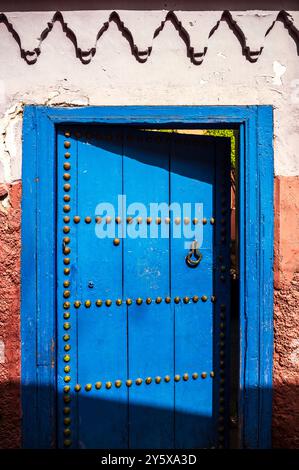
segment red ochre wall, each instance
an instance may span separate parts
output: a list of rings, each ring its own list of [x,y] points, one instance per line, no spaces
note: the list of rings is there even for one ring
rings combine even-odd
[[[275,289],[274,300],[274,370],[273,423],[272,427],[274,447],[286,447],[299,448],[299,176],[294,177],[275,177],[275,240],[274,285]]]
[[[273,447],[286,447],[299,448],[299,401],[298,397],[299,379],[299,177],[275,177],[275,258],[274,269],[275,285],[274,332],[275,342],[274,347],[273,388]],[[10,185],[0,185],[0,339],[5,345],[4,360],[0,361],[0,448],[13,448],[21,445],[20,368],[20,257],[21,181]]]
[[[20,289],[20,254],[21,240],[20,236],[21,210],[21,181],[10,185],[0,185],[0,340],[4,345],[4,349],[0,364],[0,448],[12,448],[20,446],[20,438],[21,432],[20,419],[21,415],[20,402]]]

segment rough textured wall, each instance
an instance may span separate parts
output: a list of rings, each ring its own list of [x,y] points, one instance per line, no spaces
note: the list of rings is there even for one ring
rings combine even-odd
[[[0,447],[11,448],[20,446],[20,392],[19,388],[20,374],[20,245],[20,232],[21,212],[20,208],[21,198],[21,182],[16,182],[9,185],[0,185],[0,346],[1,350],[0,355]]]
[[[278,447],[288,447],[299,448],[299,434],[298,430],[299,416],[299,326],[299,210],[299,177],[277,177],[275,183],[275,206],[276,212],[275,225],[275,300],[274,323],[274,384],[273,417],[273,446]]]
[[[54,2],[42,2],[42,11],[30,11],[30,2],[26,1],[28,11],[9,12],[10,2],[6,2],[5,14],[0,15],[0,184],[4,183],[10,194],[0,196],[1,233],[0,256],[4,261],[0,269],[5,272],[0,278],[1,297],[0,304],[0,324],[3,338],[0,344],[0,379],[4,392],[0,405],[4,409],[0,426],[0,440],[4,446],[16,446],[19,438],[17,423],[19,407],[17,384],[14,391],[6,385],[8,380],[17,383],[19,375],[19,283],[18,255],[19,245],[18,231],[20,211],[19,203],[22,153],[22,112],[25,104],[36,104],[54,106],[108,105],[250,105],[271,104],[274,108],[274,152],[275,174],[285,178],[276,178],[276,215],[275,315],[274,416],[273,424],[274,446],[298,446],[298,431],[295,427],[295,388],[298,372],[296,368],[298,341],[297,313],[298,309],[298,238],[298,199],[294,202],[298,193],[299,157],[299,66],[298,55],[299,33],[299,11],[280,11],[273,8],[288,8],[289,2],[271,2],[272,10],[246,11],[246,2],[242,2],[243,11],[236,11],[240,2],[229,11],[230,1],[224,10],[209,5],[213,11],[198,11],[196,1],[174,2],[181,5],[179,10],[167,11],[167,2],[154,1],[152,10],[134,10],[131,3],[123,0],[121,9],[113,11],[114,1],[105,10],[89,11],[52,11]],[[253,8],[253,2],[247,2],[248,9]],[[136,8],[143,2],[134,2]]]

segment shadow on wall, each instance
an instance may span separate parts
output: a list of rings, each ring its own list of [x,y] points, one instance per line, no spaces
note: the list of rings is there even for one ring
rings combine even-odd
[[[79,46],[76,33],[65,19],[66,10],[77,10],[76,6],[71,7],[64,9],[59,5],[55,6],[53,1],[52,9],[49,4],[48,9],[56,11],[52,17],[51,21],[47,21],[47,26],[40,32],[39,45],[32,50],[26,50],[23,46],[22,41],[17,30],[14,26],[14,22],[9,19],[10,15],[5,14],[6,9],[2,8],[0,15],[0,24],[3,23],[18,45],[19,46],[21,58],[25,60],[28,65],[32,65],[36,63],[42,51],[41,47],[42,43],[52,31],[53,27],[56,22],[60,23],[65,36],[71,41],[75,49],[76,57],[84,64],[89,64],[96,54],[99,41],[103,34],[108,30],[111,23],[115,23],[122,35],[128,42],[132,54],[138,62],[145,63],[151,55],[153,47],[152,42],[161,32],[167,22],[171,22],[182,40],[185,44],[187,56],[194,65],[201,65],[208,49],[206,45],[200,50],[195,50],[192,44],[190,35],[183,25],[183,23],[177,14],[180,9],[176,4],[174,9],[168,4],[168,12],[165,5],[162,8],[159,4],[156,9],[165,12],[165,17],[156,27],[153,31],[153,35],[151,43],[144,50],[140,50],[135,42],[134,36],[122,15],[122,7],[118,10],[115,5],[113,10],[105,10],[106,19],[97,32],[94,46],[84,50]],[[219,17],[212,28],[209,34],[209,38],[217,31],[221,22],[226,22],[228,26],[239,42],[242,49],[242,53],[248,61],[253,62],[257,61],[263,50],[262,46],[257,50],[251,50],[247,42],[247,38],[242,28],[234,18],[233,12],[234,8],[228,9],[227,5],[226,8],[220,10]],[[276,17],[269,26],[265,36],[267,36],[277,22],[282,22],[285,28],[294,41],[297,47],[297,52],[299,55],[299,33],[294,23],[292,16],[280,5],[277,11]],[[187,10],[185,4],[183,10]],[[30,9],[34,9],[31,4]],[[250,8],[253,7],[251,3]]]
[[[40,388],[38,394],[38,405],[40,409],[40,418],[35,424],[35,409],[36,391],[34,386],[26,388],[23,392],[26,397],[26,402],[30,408],[25,411],[28,421],[26,428],[27,436],[23,436],[26,447],[39,447],[33,443],[35,439],[43,442],[49,432],[45,429],[46,423],[42,421],[49,413],[51,397],[53,405],[51,411],[54,436],[50,437],[54,447],[68,447],[71,439],[74,447],[85,448],[96,448],[100,449],[113,448],[198,448],[215,446],[213,439],[213,421],[210,417],[184,412],[177,412],[174,417],[173,408],[158,407],[143,403],[133,404],[128,404],[127,393],[120,393],[124,390],[119,390],[122,400],[116,400],[115,396],[118,391],[114,390],[113,399],[106,399],[109,394],[103,384],[103,389],[86,392],[83,386],[80,392],[73,392],[69,394],[56,394],[51,392],[46,388]],[[2,386],[0,394],[1,412],[0,448],[12,448],[20,446],[20,429],[22,425],[20,417],[20,389],[19,384],[7,384]],[[71,402],[64,403],[64,398],[71,396]],[[80,416],[80,425],[76,416]],[[148,387],[143,383],[140,387]],[[71,437],[68,433],[71,428]]]
[[[80,448],[178,448],[199,448],[214,447],[213,436],[214,423],[210,417],[179,412],[174,419],[173,410],[133,404],[129,408],[127,402],[120,403],[113,401],[100,399],[101,390],[87,393],[83,391],[77,394],[71,405],[63,403],[63,397],[59,396],[57,402],[61,407],[59,424],[56,419],[55,405],[52,410],[53,422],[53,429],[57,428],[61,447],[64,439],[70,439],[69,435],[63,436],[63,430],[68,428],[68,420],[63,424],[64,418],[71,418],[72,428],[75,429],[76,417],[75,406],[84,411],[80,420],[80,436],[72,435],[73,443],[78,439]],[[272,435],[274,448],[299,448],[299,439],[298,424],[299,418],[298,387],[291,385],[284,385],[274,390],[274,395]],[[16,448],[21,446],[21,424],[20,383],[7,383],[0,386],[0,448]],[[33,398],[27,402],[32,409],[26,411],[32,414],[32,425],[27,431],[31,437],[45,432],[42,420],[38,423],[38,431],[34,431],[34,400],[35,386],[25,392]],[[258,404],[260,391],[256,389],[247,393],[247,397]],[[46,411],[49,404],[46,398],[40,402]],[[70,414],[63,415],[63,407],[70,407]],[[56,436],[52,435],[53,448],[57,447]],[[48,390],[41,390],[40,395],[49,396]],[[268,395],[264,395],[267,400],[271,400],[271,391]],[[282,414],[279,406],[283,403],[284,409]],[[230,432],[237,431],[232,428]],[[247,448],[253,447],[246,444]],[[54,393],[53,402],[55,403]]]

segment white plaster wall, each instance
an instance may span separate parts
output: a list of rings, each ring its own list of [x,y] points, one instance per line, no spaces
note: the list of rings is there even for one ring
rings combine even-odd
[[[55,12],[4,12],[7,19],[19,36],[22,48],[27,51],[39,47],[40,54],[34,64],[28,65],[20,55],[19,45],[4,23],[0,23],[0,182],[10,182],[21,178],[21,147],[22,109],[25,104],[36,104],[54,106],[105,105],[240,105],[269,104],[274,106],[275,132],[274,139],[276,175],[299,175],[299,62],[296,42],[282,21],[275,21],[279,11],[254,11],[232,12],[232,17],[244,35],[244,39],[256,62],[250,62],[242,53],[242,47],[225,20],[220,22],[222,11],[179,11],[174,13],[185,29],[195,52],[207,51],[201,65],[194,65],[187,56],[186,45],[171,21],[166,21],[163,28],[154,39],[154,32],[165,19],[167,10],[150,11],[118,10],[119,16],[132,35],[139,52],[152,50],[145,63],[138,62],[132,53],[128,41],[122,35],[114,21],[108,22],[108,30],[96,42],[96,37],[103,24],[108,21],[111,10],[102,11],[72,11],[62,12],[64,20],[75,34],[79,47],[85,51],[95,46],[96,52],[89,64],[84,64],[76,57],[74,45],[66,36],[59,21],[55,22],[51,31],[44,40],[40,39],[41,33],[52,19]],[[299,13],[292,10],[287,18],[298,33],[299,27]],[[209,38],[211,32],[219,20],[219,26]]]

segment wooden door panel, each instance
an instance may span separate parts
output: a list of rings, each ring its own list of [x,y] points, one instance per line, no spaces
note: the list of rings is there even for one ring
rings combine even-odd
[[[71,129],[71,135],[66,137],[62,129],[58,134],[58,254],[57,259],[58,397],[58,440],[60,446],[91,448],[174,448],[213,447],[217,444],[220,415],[219,408],[225,395],[220,386],[221,375],[222,321],[223,305],[229,309],[229,278],[223,270],[223,263],[229,267],[229,233],[223,234],[223,205],[228,203],[229,185],[224,183],[223,168],[228,168],[228,147],[215,138],[118,127],[82,127]],[[191,242],[200,242],[199,250],[202,258],[196,268],[187,265],[186,258]],[[150,212],[151,203],[177,204],[183,212]],[[67,224],[70,252],[65,255],[63,223]],[[69,273],[64,272],[66,255],[69,259]],[[68,338],[64,340],[66,319],[69,325]],[[139,208],[135,205],[126,213],[124,209],[135,203],[143,204]],[[65,138],[71,145],[66,158]],[[65,188],[64,170],[70,175]],[[183,207],[188,202],[191,211],[184,212]],[[202,211],[195,205],[200,202],[204,206]]]

